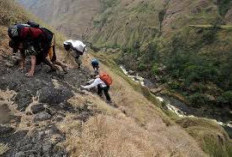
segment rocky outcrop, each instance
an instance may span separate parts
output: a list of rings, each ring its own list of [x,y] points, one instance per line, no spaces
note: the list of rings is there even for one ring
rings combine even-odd
[[[74,108],[66,101],[74,96],[74,92],[82,92],[77,90],[79,88],[72,88],[74,87],[78,87],[89,78],[89,71],[85,70],[74,69],[70,70],[68,74],[65,75],[61,73],[46,73],[49,69],[45,65],[41,66],[37,66],[36,75],[32,78],[27,78],[24,73],[19,71],[17,66],[13,65],[9,67],[7,63],[13,63],[14,61],[11,56],[5,57],[4,60],[0,60],[0,69],[1,73],[0,80],[0,114],[1,112],[0,121],[0,142],[8,146],[9,150],[4,155],[8,157],[40,156],[63,157],[68,155],[65,149],[59,145],[59,144],[65,140],[65,134],[55,127],[57,122],[61,122],[68,113],[76,113],[79,120],[85,121],[94,114],[87,109],[82,109]]]

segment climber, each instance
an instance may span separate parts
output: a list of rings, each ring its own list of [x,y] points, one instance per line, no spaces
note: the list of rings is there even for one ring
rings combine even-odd
[[[107,74],[103,72],[101,73],[99,74],[101,75],[97,75],[95,79],[93,79],[88,82],[91,85],[82,86],[81,84],[81,89],[88,89],[88,90],[94,87],[97,87],[98,89],[98,94],[101,98],[102,96],[102,91],[104,91],[104,94],[106,98],[107,102],[107,103],[111,103],[111,98],[109,94],[110,85],[112,84],[112,78]]]
[[[87,51],[86,46],[82,41],[78,40],[68,40],[63,43],[64,45],[64,47],[67,52],[71,52],[71,54],[75,59],[76,63],[78,64],[78,68],[81,68],[82,61],[81,60],[81,56]]]
[[[45,28],[41,28],[35,23],[28,22],[27,24],[17,24],[9,27],[8,32],[8,34],[11,39],[9,43],[9,47],[13,48],[13,53],[20,51],[21,56],[20,67],[22,69],[24,69],[26,56],[31,56],[31,67],[29,71],[25,76],[32,77],[34,74],[36,63],[37,65],[43,62],[50,66],[51,67],[51,71],[55,71],[57,68],[55,64],[60,66],[63,68],[64,72],[68,72],[66,70],[66,66],[64,65],[56,59],[54,34],[52,32]]]
[[[91,64],[94,70],[94,72],[96,75],[99,74],[99,61],[98,60],[94,58],[93,60],[92,58]]]

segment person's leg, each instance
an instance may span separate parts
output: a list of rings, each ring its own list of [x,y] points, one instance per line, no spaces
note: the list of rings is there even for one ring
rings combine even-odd
[[[56,56],[53,50],[54,48],[53,47],[55,46],[51,46],[48,50],[48,54],[47,52],[46,56],[44,60],[44,63],[48,65],[49,67],[50,65],[51,71],[56,71],[57,69],[54,64],[53,64],[56,59]]]
[[[81,60],[81,56],[79,55],[78,54],[75,58],[76,63],[78,64],[78,68],[82,67],[81,66],[81,62],[82,64]]]
[[[19,69],[22,70],[25,68],[25,61],[26,57],[23,51],[24,50],[20,50],[20,58],[19,67],[20,65]]]
[[[60,62],[56,60],[57,61],[52,62],[55,64],[59,66],[61,66],[61,67],[65,73],[69,72],[67,70],[67,66]]]
[[[49,66],[50,66],[51,70],[49,71],[53,72],[51,71],[56,71],[57,69],[55,66],[50,60],[49,56],[48,56],[42,61]]]
[[[31,68],[27,74],[26,75],[26,76],[31,77],[34,75],[35,68],[36,64],[36,56],[31,56]]]
[[[111,87],[108,86],[103,88],[106,99],[108,102],[111,102],[111,98],[109,94],[109,88]]]
[[[101,98],[102,96],[102,90],[103,90],[101,86],[99,85],[97,86],[98,90],[98,94]]]
[[[26,75],[26,76],[31,77],[34,75],[35,69],[35,68],[37,61],[36,57],[39,53],[35,47],[34,45],[29,45],[27,48],[25,45],[26,49],[24,49],[24,55],[27,56],[31,56],[31,67],[29,71]]]

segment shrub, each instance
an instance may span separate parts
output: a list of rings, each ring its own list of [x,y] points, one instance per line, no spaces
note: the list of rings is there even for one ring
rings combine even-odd
[[[139,71],[143,71],[146,70],[147,66],[143,63],[139,63],[138,68]]]
[[[159,74],[159,66],[156,64],[155,63],[152,67],[152,71],[151,69],[153,75],[155,75]]]
[[[189,100],[192,106],[198,108],[202,106],[207,104],[207,102],[209,102],[208,98],[204,95],[200,93],[196,93],[188,97]]]
[[[217,2],[218,4],[219,11],[220,15],[224,16],[230,8],[232,5],[232,4],[231,0],[221,0]]]
[[[218,98],[219,102],[221,102],[225,104],[230,104],[231,106],[232,107],[231,103],[232,105],[232,91],[227,91],[225,92]]]

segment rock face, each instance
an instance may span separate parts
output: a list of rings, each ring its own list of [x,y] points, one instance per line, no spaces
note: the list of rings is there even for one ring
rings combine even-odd
[[[35,114],[41,112],[45,110],[45,108],[43,104],[37,104],[32,106],[31,105],[31,110],[33,114]]]
[[[10,133],[15,130],[11,127],[4,126],[0,125],[0,133],[1,135]]]
[[[73,89],[73,87],[78,87],[89,78],[89,71],[85,70],[74,69],[70,70],[68,74],[56,73],[47,73],[48,67],[43,65],[40,69],[36,67],[37,70],[33,78],[27,78],[24,73],[20,72],[16,66],[10,67],[2,60],[0,60],[0,71],[2,72],[0,78],[0,143],[6,144],[10,149],[3,155],[7,157],[43,156],[56,157],[63,157],[68,155],[64,148],[59,146],[59,143],[65,141],[65,135],[56,128],[55,124],[62,121],[67,113],[73,112],[87,120],[88,116],[82,116],[86,112],[75,109],[66,101],[74,95],[73,90],[78,93],[77,89]],[[10,96],[10,92],[5,92],[9,89],[16,92]],[[25,130],[17,129],[21,124]],[[10,56],[5,59],[10,62],[12,61]],[[53,80],[55,80],[59,85],[54,84]],[[26,118],[32,119],[30,121]]]
[[[35,115],[34,120],[35,122],[39,121],[43,121],[47,120],[51,118],[51,115],[46,112],[42,112],[40,113]]]
[[[41,99],[39,100],[43,103],[46,103],[52,105],[56,105],[63,102],[68,99],[72,96],[73,96],[73,94],[70,90],[70,89],[63,87],[62,87],[59,89],[49,87],[45,87],[40,90],[41,94],[40,95]]]
[[[33,136],[26,136],[19,142],[17,144],[14,149],[15,150],[10,152],[5,156],[10,156],[8,157],[15,156],[21,157],[30,156],[43,156],[56,157],[60,157],[67,156],[67,153],[58,146],[57,145],[57,141],[55,142],[51,141],[51,138],[54,136],[59,135],[61,141],[64,140],[64,135],[63,135],[59,132],[55,126],[49,126],[48,128],[44,128],[39,131],[34,130],[32,133],[33,133]],[[50,131],[52,133],[48,134],[47,133],[45,133]]]

